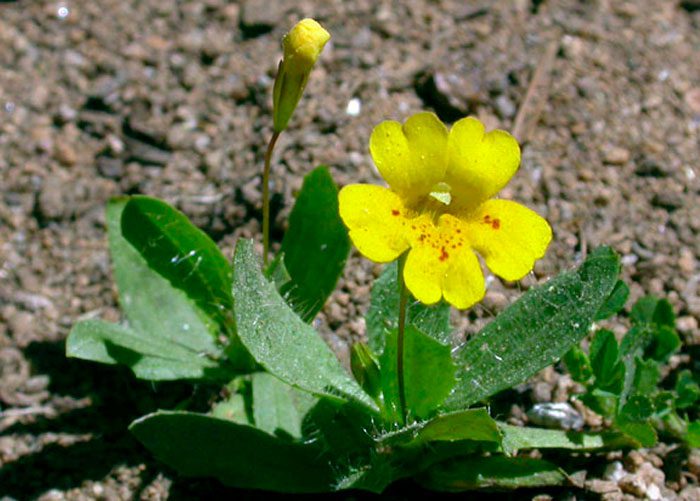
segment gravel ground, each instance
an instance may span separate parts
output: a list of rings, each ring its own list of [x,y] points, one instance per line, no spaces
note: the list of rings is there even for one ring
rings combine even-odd
[[[532,274],[516,287],[493,280],[483,305],[453,317],[461,338],[476,330],[527,287],[579,262],[590,248],[606,242],[623,256],[623,273],[635,299],[648,292],[670,298],[678,316],[678,326],[687,345],[671,364],[689,364],[700,347],[700,238],[700,164],[700,4],[695,0],[462,2],[455,0],[371,1],[266,1],[184,0],[0,1],[0,472],[0,494],[19,499],[160,499],[233,494],[209,483],[185,480],[155,462],[124,430],[131,419],[207,389],[174,384],[154,386],[134,381],[127,372],[62,358],[64,337],[78,318],[121,320],[106,250],[104,204],[112,195],[144,193],[174,203],[230,253],[237,237],[260,234],[260,173],[265,142],[270,133],[270,95],[282,34],[301,17],[315,16],[333,34],[288,131],[280,140],[273,169],[276,216],[273,238],[280,240],[289,208],[305,172],[315,165],[328,163],[337,182],[380,182],[366,149],[371,128],[384,118],[402,120],[418,110],[433,109],[447,122],[471,113],[492,127],[513,130],[524,144],[522,168],[503,196],[521,201],[545,215],[554,229],[554,244]],[[663,444],[651,451],[616,453],[584,462],[579,498],[699,499],[700,456]],[[362,338],[370,283],[380,269],[353,254],[338,289],[316,322],[346,364],[349,340]],[[516,422],[531,402],[567,400],[574,388],[569,378],[550,368],[525,387],[510,417]]]

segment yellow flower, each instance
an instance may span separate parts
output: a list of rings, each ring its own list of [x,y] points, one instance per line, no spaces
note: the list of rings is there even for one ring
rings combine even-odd
[[[407,287],[418,300],[426,304],[436,303],[442,298],[457,308],[468,308],[482,299],[485,293],[484,277],[475,251],[479,252],[491,272],[509,281],[519,280],[532,270],[535,261],[544,255],[552,236],[550,225],[533,211],[515,202],[493,198],[507,183],[517,170],[520,162],[520,150],[517,141],[505,131],[497,130],[486,133],[482,123],[471,117],[458,120],[449,131],[433,113],[423,112],[412,116],[403,125],[394,121],[385,121],[374,128],[370,140],[370,151],[377,168],[390,187],[357,184],[344,187],[339,194],[340,214],[350,233],[353,243],[364,256],[376,262],[391,262],[408,250],[403,275]]]
[[[309,73],[319,57],[322,50],[330,38],[330,34],[315,20],[308,18],[299,22],[284,36],[283,41],[284,60],[288,62],[291,71],[298,73]]]
[[[330,34],[315,20],[306,18],[297,23],[284,37],[282,42],[284,55],[279,67],[273,90],[273,124],[275,132],[280,132],[285,129],[305,89],[310,73],[325,45],[330,38]]]

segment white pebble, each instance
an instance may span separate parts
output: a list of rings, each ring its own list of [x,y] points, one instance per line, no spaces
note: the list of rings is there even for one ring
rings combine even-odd
[[[359,98],[352,98],[348,103],[346,109],[346,114],[350,116],[359,116],[361,109],[361,102]]]

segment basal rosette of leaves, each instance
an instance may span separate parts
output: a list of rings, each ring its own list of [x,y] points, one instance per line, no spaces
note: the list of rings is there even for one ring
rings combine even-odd
[[[67,356],[129,368],[136,377],[154,382],[180,380],[220,387],[219,397],[206,414],[189,411],[186,404],[143,416],[129,426],[133,434],[156,458],[186,476],[214,478],[228,486],[297,493],[360,489],[379,493],[398,479],[409,478],[431,490],[509,489],[568,484],[571,480],[559,461],[548,461],[548,451],[579,453],[652,445],[660,432],[689,447],[700,443],[697,403],[700,391],[693,372],[679,372],[672,390],[661,386],[659,366],[680,347],[672,312],[666,302],[647,297],[631,310],[632,328],[620,344],[611,332],[597,327],[597,323],[620,312],[627,298],[627,288],[619,279],[619,257],[608,247],[595,248],[580,265],[530,289],[463,344],[454,347],[449,305],[465,309],[481,299],[486,286],[475,249],[495,274],[512,281],[526,275],[548,247],[552,231],[544,219],[517,203],[493,198],[519,167],[518,143],[504,131],[487,132],[475,118],[460,119],[449,131],[432,113],[419,113],[405,123],[383,122],[372,133],[369,150],[389,187],[349,185],[340,192],[325,165],[308,172],[294,204],[278,254],[267,265],[268,239],[259,257],[252,240],[239,239],[233,256],[225,256],[211,239],[169,203],[146,196],[122,197],[109,202],[106,219],[110,254],[124,320],[120,325],[92,319],[76,323],[67,339]],[[578,398],[612,423],[602,430],[571,431],[507,425],[490,415],[489,402],[560,359],[587,391]],[[373,286],[366,319],[367,340],[352,347],[351,371],[346,370],[311,323],[333,292],[353,242],[366,257],[388,264]],[[320,26],[311,24],[311,64],[305,65],[305,80],[328,38]],[[593,331],[592,341],[587,353],[578,346]],[[274,135],[266,156],[265,172],[268,177]],[[304,86],[285,115],[285,128]],[[521,452],[539,448],[539,460]]]

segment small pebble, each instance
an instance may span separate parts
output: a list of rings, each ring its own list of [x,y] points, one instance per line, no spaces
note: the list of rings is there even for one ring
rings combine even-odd
[[[629,160],[631,155],[628,149],[620,147],[610,147],[606,149],[604,159],[605,163],[613,165],[621,165],[627,163]]]
[[[529,420],[534,424],[551,428],[566,429],[579,429],[583,427],[584,421],[580,413],[569,404],[565,402],[559,403],[539,403],[533,406],[527,413]]]

